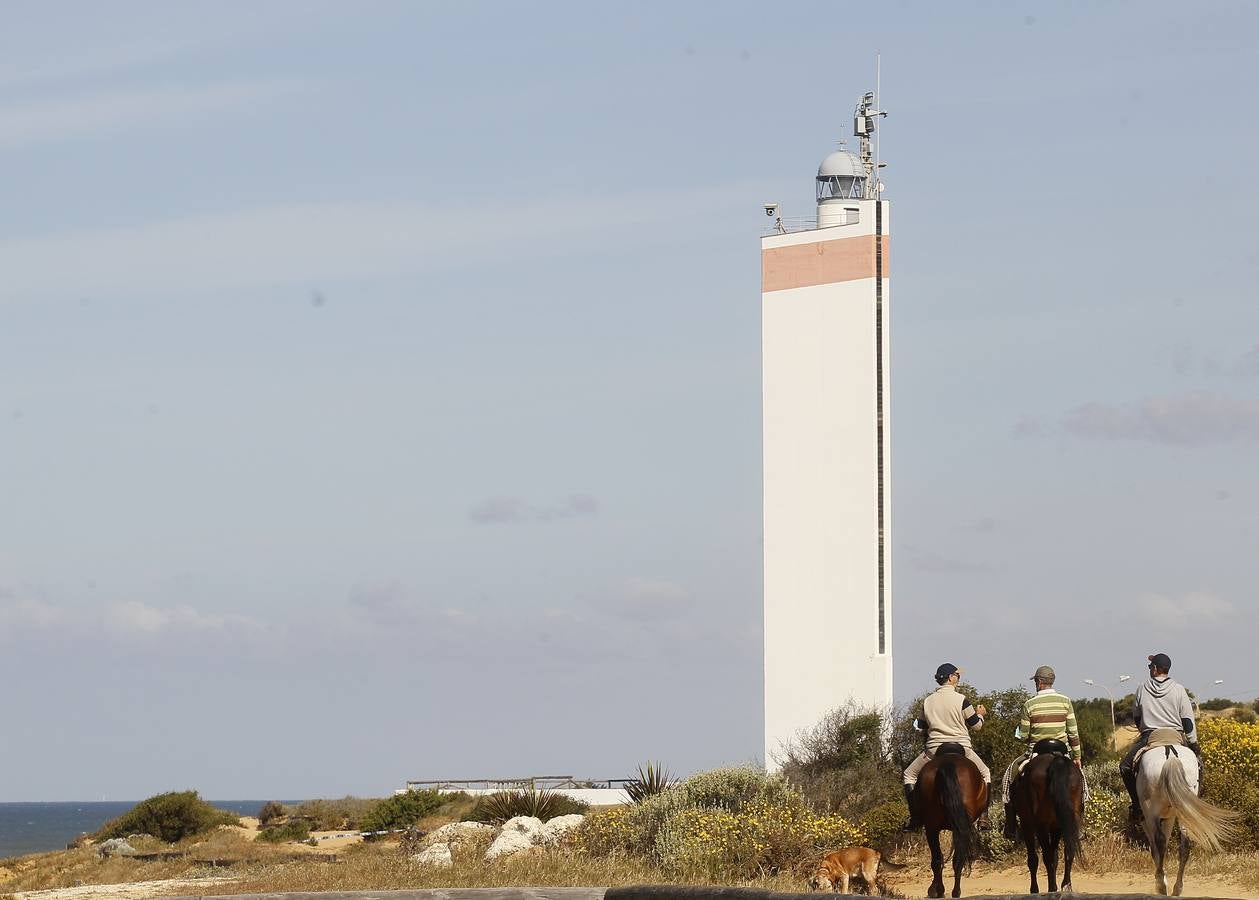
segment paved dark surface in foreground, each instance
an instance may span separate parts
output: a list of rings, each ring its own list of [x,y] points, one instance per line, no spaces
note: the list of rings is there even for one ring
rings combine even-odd
[[[718,887],[637,886],[616,888],[582,887],[463,888],[335,892],[300,892],[257,894],[211,895],[186,895],[162,900],[246,900],[253,897],[262,900],[798,900],[818,896],[805,893],[778,893],[754,888]],[[1141,897],[1150,900],[1166,900],[1149,894],[1101,894],[1076,893],[1067,895],[1075,900],[1136,900]],[[976,895],[963,900],[1045,900],[1046,895],[1005,894],[1001,895]],[[1188,895],[1181,900],[1232,900],[1230,898],[1194,897]]]

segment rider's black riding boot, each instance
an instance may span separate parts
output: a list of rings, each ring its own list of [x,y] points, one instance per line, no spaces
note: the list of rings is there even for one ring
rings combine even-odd
[[[1007,840],[1014,841],[1018,838],[1018,829],[1017,816],[1013,801],[1004,804],[1004,809],[1005,821],[1003,831],[1003,835]]]
[[[916,786],[909,784],[903,784],[904,795],[909,812],[909,816],[902,827],[902,831],[911,832],[916,830],[921,827],[916,806]]]
[[[1121,766],[1120,773],[1125,786],[1130,796],[1131,802],[1129,812],[1129,820],[1135,823],[1141,819],[1141,812],[1140,803],[1137,792],[1137,779],[1136,772],[1125,769]]]
[[[989,783],[987,786],[987,802],[985,807],[976,821],[976,827],[980,830],[990,830],[991,826],[989,814],[992,798],[992,787]]]

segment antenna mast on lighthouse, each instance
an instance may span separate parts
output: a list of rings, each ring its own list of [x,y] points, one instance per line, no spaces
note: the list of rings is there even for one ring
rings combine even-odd
[[[878,109],[881,74],[881,58],[876,54],[876,91],[864,93],[859,100],[854,113],[854,134],[859,140],[859,156],[866,174],[864,199],[878,199],[883,186],[879,180],[879,170],[884,165],[878,157],[878,119],[886,117],[887,113]],[[875,143],[872,148],[872,137]]]

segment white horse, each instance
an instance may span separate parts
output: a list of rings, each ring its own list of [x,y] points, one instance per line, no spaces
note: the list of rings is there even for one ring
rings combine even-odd
[[[1139,761],[1137,774],[1138,794],[1144,818],[1144,826],[1156,868],[1156,893],[1167,895],[1167,881],[1164,871],[1164,860],[1173,826],[1179,823],[1179,869],[1172,893],[1177,897],[1182,893],[1184,870],[1189,854],[1189,840],[1216,851],[1236,834],[1237,813],[1216,806],[1198,797],[1199,766],[1195,754],[1185,746],[1152,747]]]

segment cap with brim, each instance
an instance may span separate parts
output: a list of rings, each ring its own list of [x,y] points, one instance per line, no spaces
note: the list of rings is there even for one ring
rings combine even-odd
[[[1055,673],[1052,667],[1046,666],[1039,666],[1030,680],[1034,681],[1043,681],[1052,683],[1056,677]]]
[[[1164,670],[1170,670],[1171,664],[1171,659],[1166,653],[1156,653],[1148,657],[1151,666]]]
[[[951,663],[943,663],[936,669],[936,679],[941,681],[960,671],[960,668]]]

